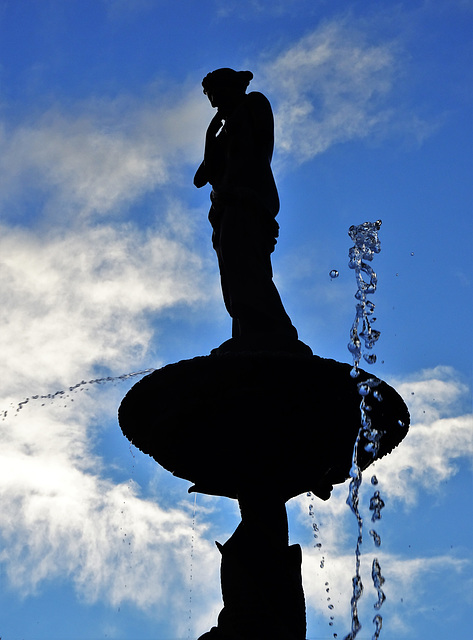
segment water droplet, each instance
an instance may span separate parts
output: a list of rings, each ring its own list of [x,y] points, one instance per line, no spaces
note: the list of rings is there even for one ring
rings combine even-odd
[[[372,577],[373,583],[377,591],[378,595],[378,600],[373,607],[377,610],[380,609],[386,598],[386,597],[382,589],[382,587],[385,581],[384,577],[381,574],[381,568],[377,558],[374,557],[372,565]]]
[[[415,255],[414,252],[411,252],[410,255],[413,256]]]
[[[377,475],[373,475],[371,478],[371,483],[372,485],[376,485],[378,484],[378,480],[376,476]]]
[[[375,307],[375,304],[368,300],[367,300],[365,304],[365,312],[367,315],[371,315],[374,311]]]
[[[334,269],[332,269],[329,274],[330,278],[333,279],[338,278],[339,274],[338,270]]]
[[[329,610],[333,610],[334,609],[334,605],[333,604],[329,604],[328,607]]]
[[[379,638],[382,627],[382,617],[378,614],[373,618],[373,622],[375,625],[375,633],[373,636],[372,640],[378,640]]]
[[[371,499],[370,498],[370,503],[369,508],[373,513],[371,520],[374,522],[381,519],[381,510],[386,506],[380,495],[379,491],[375,491],[375,492]]]
[[[380,547],[381,545],[381,539],[378,533],[372,529],[369,532],[369,533],[373,538],[374,543],[376,547]]]

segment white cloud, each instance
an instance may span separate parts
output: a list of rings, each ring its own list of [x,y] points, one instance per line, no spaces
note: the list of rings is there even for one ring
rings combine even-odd
[[[180,303],[191,306],[208,299],[209,293],[204,289],[206,264],[192,246],[192,240],[174,233],[171,220],[165,232],[152,231],[142,232],[132,225],[83,227],[67,233],[61,231],[44,235],[18,228],[13,230],[3,227],[0,237],[0,290],[1,346],[4,371],[3,393],[24,394],[31,384],[71,383],[90,373],[93,365],[98,364],[117,369],[139,363],[148,346],[152,333],[150,313],[157,315],[165,309]],[[175,215],[178,227],[183,224],[180,215]]]
[[[377,557],[381,567],[381,573],[386,581],[383,587],[386,598],[380,612],[391,632],[404,632],[409,638],[409,630],[414,620],[429,603],[426,599],[426,585],[439,578],[439,571],[449,573],[448,586],[454,592],[462,590],[459,584],[471,568],[470,561],[447,556],[407,558],[385,552],[382,548],[370,554],[365,547],[361,561],[361,577],[364,589],[362,597],[359,601],[359,613],[364,633],[373,633],[372,619],[375,613],[374,606],[378,598],[371,577],[371,566],[373,557]],[[309,620],[316,616],[318,631],[324,619],[327,626],[331,616],[333,616],[340,637],[340,630],[347,634],[351,624],[350,600],[352,593],[351,579],[355,572],[355,561],[354,554],[341,553],[335,549],[325,549],[323,553],[307,547],[303,549],[303,565],[304,587]],[[320,569],[320,559],[323,554],[325,562],[324,567]],[[333,610],[328,609],[329,604],[333,605]],[[364,547],[370,544],[366,540]]]
[[[197,81],[194,88],[178,92],[153,90],[153,94],[140,99],[125,96],[115,99],[90,100],[76,105],[73,112],[68,112],[62,107],[53,107],[33,122],[25,122],[12,128],[4,124],[0,132],[0,180],[3,215],[9,215],[9,209],[19,198],[21,203],[32,191],[40,202],[44,200],[46,209],[57,223],[66,218],[114,215],[146,193],[175,181],[183,164],[198,162],[202,152],[206,124],[209,118],[209,106],[203,98]]]
[[[116,414],[116,403],[103,388],[99,401],[78,390],[53,402],[32,401],[16,413],[17,401],[96,377],[96,366],[114,373],[141,367],[152,344],[154,366],[159,366],[159,338],[152,340],[162,313],[178,305],[192,312],[193,307],[209,301],[217,286],[207,287],[207,265],[199,250],[195,219],[181,202],[169,195],[154,224],[143,230],[135,223],[114,220],[123,208],[158,186],[179,183],[179,168],[201,156],[205,123],[199,123],[207,106],[199,88],[171,104],[170,98],[92,103],[76,107],[76,115],[55,108],[35,122],[2,132],[2,212],[12,219],[19,209],[36,220],[31,227],[0,225],[0,303],[2,370],[0,453],[1,534],[4,544],[0,557],[12,589],[23,596],[40,592],[44,585],[56,579],[72,581],[79,596],[90,602],[101,600],[114,604],[126,601],[166,619],[175,611],[176,628],[183,636],[188,627],[189,591],[189,564],[191,521],[188,503],[165,509],[159,497],[153,502],[143,497],[134,482],[112,481],[105,460],[93,452],[102,417]],[[195,539],[194,625],[213,612],[219,601],[218,553],[207,539],[205,518]]]
[[[270,61],[261,65],[257,78],[274,98],[277,158],[282,162],[304,162],[325,151],[334,144],[384,134],[395,129],[407,131],[422,137],[428,133],[429,127],[418,118],[409,115],[397,113],[392,101],[394,85],[399,76],[401,65],[399,45],[394,41],[376,41],[366,23],[357,25],[356,21],[340,18],[321,25]]]
[[[0,424],[0,476],[2,549],[0,559],[12,589],[22,596],[38,593],[50,580],[71,580],[79,597],[89,602],[101,600],[115,605],[126,601],[165,620],[175,611],[176,628],[182,635],[187,632],[189,601],[189,565],[191,522],[188,503],[165,509],[159,497],[154,502],[141,496],[138,485],[111,480],[106,461],[93,452],[101,421],[116,415],[117,402],[103,388],[99,401],[78,390],[53,402],[32,401],[17,413],[15,407],[19,400],[96,377],[95,366],[115,373],[141,366],[152,344],[157,351],[152,364],[159,366],[159,338],[152,340],[161,313],[179,304],[189,311],[213,297],[215,288],[206,286],[207,264],[198,251],[193,214],[174,198],[161,213],[157,226],[144,231],[132,223],[91,224],[86,218],[48,229],[39,224],[35,229],[0,226],[0,304],[2,368],[1,411],[9,410]],[[202,520],[195,540],[194,613],[193,622],[197,627],[213,613],[219,602],[218,554],[206,537],[206,519]],[[78,195],[77,183],[84,185],[101,163],[93,156],[87,165],[86,151],[79,149],[78,176],[61,172],[57,190],[65,201],[70,192],[72,207],[84,212],[87,207]],[[126,194],[120,191],[121,172],[106,166],[105,190],[111,197],[100,200],[98,193],[99,180],[92,179],[89,204],[98,201],[102,212]],[[59,167],[69,153],[77,159],[72,146],[55,156],[63,143],[55,141],[52,155],[47,149],[44,168],[39,161],[35,168],[47,177],[46,165]],[[48,206],[57,207],[59,203],[47,182]]]
[[[1,422],[2,460],[0,472],[0,488],[2,508],[1,532],[4,544],[0,559],[5,568],[11,586],[23,596],[36,593],[44,583],[59,578],[72,580],[79,595],[89,602],[104,600],[115,606],[127,601],[145,610],[153,608],[155,617],[167,617],[171,609],[177,613],[188,610],[189,588],[189,570],[192,529],[191,500],[167,509],[139,496],[139,489],[132,480],[125,483],[114,483],[103,474],[103,462],[92,453],[87,427],[96,409],[90,397],[76,401],[75,411],[64,411],[60,405],[42,407],[30,405],[8,421]],[[194,541],[194,582],[196,606],[200,604],[207,611],[218,599],[218,569],[213,546],[204,536],[206,529],[205,522],[199,522],[199,534]],[[200,602],[199,592],[206,592],[206,602]]]
[[[422,371],[406,381],[392,381],[393,385],[405,399],[410,409],[412,425],[406,438],[393,453],[376,463],[376,468],[383,477],[390,496],[411,506],[417,502],[420,489],[435,493],[444,481],[456,473],[460,459],[472,460],[473,452],[473,414],[467,412],[468,402],[471,398],[471,391],[451,367],[438,366],[434,369]]]
[[[164,86],[158,82],[146,88],[142,96],[88,99],[69,107],[53,106],[47,112],[11,127],[6,122],[0,128],[0,212],[7,216],[22,214],[18,201],[30,204],[38,199],[55,221],[80,217],[115,215],[150,191],[179,183],[179,173],[185,165],[199,163],[203,148],[205,130],[213,112],[201,92],[200,77],[178,87]],[[256,67],[254,85],[274,99],[276,135],[276,162],[305,162],[337,143],[396,132],[414,134],[421,139],[432,129],[415,114],[403,112],[394,98],[394,86],[401,72],[402,56],[398,43],[374,37],[375,29],[367,23],[341,17],[321,25],[282,52],[264,58]]]

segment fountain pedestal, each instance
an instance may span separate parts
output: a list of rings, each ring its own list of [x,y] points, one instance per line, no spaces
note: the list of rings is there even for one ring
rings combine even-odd
[[[223,545],[218,545],[222,555],[221,572],[221,582],[224,607],[218,617],[218,625],[202,636],[199,640],[228,640],[237,638],[252,640],[271,638],[275,640],[305,640],[306,632],[306,614],[301,572],[302,555],[300,545],[287,546],[276,549],[267,544],[267,537],[258,542],[250,534],[242,535],[240,526],[231,538]]]
[[[142,379],[126,395],[119,409],[119,422],[125,437],[172,473],[193,483],[192,491],[238,499],[243,495],[255,495],[242,511],[242,523],[232,537],[222,547],[222,590],[224,605],[217,627],[202,637],[210,640],[265,637],[301,640],[305,639],[305,612],[300,569],[300,547],[288,547],[284,502],[308,490],[323,499],[328,499],[334,484],[342,483],[349,477],[354,444],[360,430],[360,400],[357,384],[372,377],[361,369],[357,378],[351,378],[349,365],[311,355],[310,349],[298,346],[293,351],[230,351],[228,347],[207,355],[165,366]],[[407,433],[409,422],[408,408],[394,389],[380,381],[369,412],[373,426],[383,433],[376,458],[384,456],[399,444]],[[273,520],[270,528],[280,532],[273,534],[257,522],[263,492],[284,510],[277,522]],[[364,447],[369,442],[361,435],[357,464],[364,470],[374,460]]]

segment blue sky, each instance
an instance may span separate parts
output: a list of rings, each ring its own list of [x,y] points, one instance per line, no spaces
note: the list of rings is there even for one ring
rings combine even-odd
[[[466,0],[355,1],[351,0],[188,0],[2,0],[0,6],[0,296],[2,372],[0,438],[0,636],[5,640],[194,639],[214,625],[220,607],[219,556],[213,540],[225,541],[238,523],[237,505],[229,499],[187,495],[187,482],[175,478],[127,443],[116,423],[119,400],[139,377],[69,388],[82,381],[125,374],[205,354],[230,336],[230,321],[222,304],[208,221],[208,189],[195,190],[191,178],[201,159],[205,129],[213,112],[201,90],[201,79],[208,71],[224,66],[254,71],[251,89],[264,92],[272,103],[277,128],[273,168],[281,198],[280,237],[273,259],[275,279],[287,309],[302,338],[319,356],[351,361],[346,347],[355,309],[355,279],[347,264],[350,225],[381,219],[381,252],[373,262],[380,283],[373,299],[381,335],[372,372],[396,386],[410,407],[413,427],[401,447],[374,467],[386,506],[377,529],[383,544],[376,550],[369,534],[370,474],[364,480],[361,499],[364,528],[360,640],[372,639],[375,595],[370,576],[372,558],[378,556],[385,580],[383,640],[467,640],[471,635],[472,431],[472,62],[472,4]],[[307,495],[289,502],[291,542],[303,545],[309,639],[343,638],[349,631],[356,523],[345,502],[348,486],[342,485],[327,503],[313,501],[321,548],[314,547]],[[331,281],[331,268],[341,274]]]

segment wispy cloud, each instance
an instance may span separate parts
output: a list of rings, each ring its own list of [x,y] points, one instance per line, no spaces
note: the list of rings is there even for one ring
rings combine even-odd
[[[213,111],[201,94],[200,78],[177,87],[165,87],[158,82],[145,88],[142,96],[96,97],[81,101],[74,106],[54,105],[46,112],[14,125],[4,122],[0,130],[0,214],[7,217],[21,214],[21,205],[32,201],[32,193],[57,220],[117,215],[151,191],[170,186],[178,188],[182,169],[190,164],[197,164],[201,156],[205,129]],[[415,135],[421,140],[432,130],[433,124],[425,122],[415,113],[403,111],[395,98],[395,87],[402,75],[403,55],[399,42],[376,37],[375,25],[341,17],[323,23],[294,44],[261,59],[255,68],[254,86],[266,92],[272,99],[276,117],[276,163],[303,163],[339,143],[393,133]]]
[[[76,105],[72,111],[57,105],[31,122],[26,122],[13,126],[3,123],[0,138],[0,171],[1,179],[0,214],[8,217],[12,202],[16,203],[15,214],[18,215],[18,203],[28,204],[28,197],[32,192],[56,220],[120,214],[123,209],[150,191],[179,181],[179,173],[183,165],[198,161],[203,145],[203,138],[210,109],[197,86],[180,92],[149,90],[149,94],[141,100],[128,96],[112,99],[91,99]]]
[[[115,370],[139,363],[149,344],[153,329],[149,313],[158,314],[169,307],[180,303],[190,306],[208,299],[209,293],[205,288],[206,265],[184,234],[174,233],[171,220],[164,231],[141,231],[134,225],[84,227],[68,233],[36,233],[19,228],[13,229],[3,228],[0,239],[2,262],[0,270],[1,295],[0,316],[2,324],[1,345],[4,374],[3,394],[17,393],[31,385],[56,384],[89,375],[94,365],[98,364]],[[182,224],[181,214],[176,214],[175,219],[178,226]]]
[[[406,558],[386,552],[381,548],[371,552],[369,541],[365,539],[364,551],[361,561],[361,577],[364,588],[363,595],[359,603],[360,620],[366,633],[373,628],[372,622],[375,612],[374,605],[377,601],[377,593],[373,585],[371,575],[372,561],[375,556],[379,560],[382,575],[387,580],[383,589],[387,598],[380,612],[391,632],[401,631],[409,637],[409,631],[422,606],[426,606],[425,595],[425,585],[437,579],[439,570],[448,568],[449,576],[448,588],[458,595],[462,590],[460,586],[471,569],[471,561],[448,556]],[[341,553],[333,549],[327,549],[324,543],[324,553],[309,547],[303,549],[304,588],[310,617],[316,615],[318,630],[323,620],[327,626],[332,615],[338,631],[343,630],[342,638],[347,633],[351,625],[351,614],[350,601],[352,594],[352,577],[355,571],[355,554]],[[324,556],[324,566],[320,569],[320,558]],[[447,586],[439,584],[439,588]]]
[[[393,99],[395,84],[401,74],[402,64],[401,48],[395,40],[387,41],[373,36],[374,29],[370,30],[365,23],[358,25],[356,21],[341,17],[321,24],[313,31],[259,67],[262,83],[275,98],[277,150],[281,162],[304,162],[325,151],[335,144],[370,137],[383,136],[395,130],[423,137],[431,130],[431,126],[410,114],[397,112]]]
[[[57,106],[33,122],[4,127],[1,142],[2,217],[16,224],[2,223],[0,237],[0,304],[2,372],[0,439],[2,444],[0,480],[2,549],[0,559],[13,589],[23,596],[36,593],[51,579],[70,579],[81,597],[90,602],[101,600],[114,604],[127,601],[166,619],[176,610],[176,628],[183,636],[189,623],[178,614],[188,610],[191,521],[188,502],[164,509],[163,500],[143,498],[135,482],[112,481],[104,459],[95,452],[97,437],[90,425],[113,423],[116,429],[117,397],[111,398],[104,389],[100,401],[78,391],[62,403],[32,402],[16,413],[16,404],[27,396],[54,391],[85,379],[97,378],[96,369],[121,373],[140,366],[153,344],[153,366],[160,365],[159,340],[153,337],[161,313],[180,304],[190,310],[212,298],[216,287],[207,285],[207,264],[200,250],[193,213],[175,195],[167,193],[160,210],[146,230],[121,213],[154,189],[179,184],[182,167],[199,158],[209,109],[198,86],[176,98],[169,91],[142,101],[131,99],[88,101],[69,110]],[[215,608],[219,596],[218,565],[213,544],[206,539],[204,521],[195,540],[195,607],[204,615]],[[35,221],[27,228],[18,212]]]
[[[115,606],[127,601],[145,610],[153,608],[156,618],[169,616],[169,611],[181,612],[188,609],[189,589],[189,561],[191,549],[192,523],[191,500],[166,509],[156,502],[139,497],[140,488],[133,482],[112,482],[104,472],[103,463],[92,451],[87,431],[96,409],[91,397],[76,397],[76,406],[65,411],[61,404],[27,407],[9,421],[1,422],[2,460],[0,472],[0,490],[2,506],[1,534],[3,542],[0,558],[12,587],[22,596],[37,593],[48,581],[70,577],[79,595],[88,602],[105,601]],[[200,534],[194,541],[194,569],[195,607],[200,603],[205,612],[219,598],[218,571],[213,544],[204,537],[206,526],[202,521],[199,525]],[[181,620],[181,633],[188,620]],[[206,593],[203,604],[199,593]]]
[[[392,382],[408,403],[411,413],[412,427],[402,444],[390,455],[376,463],[376,467],[385,479],[389,496],[408,505],[416,505],[420,489],[435,493],[444,481],[456,473],[461,459],[471,461],[473,457],[473,415],[470,410],[471,391],[451,367],[439,366],[434,369],[422,371],[406,380]]]

